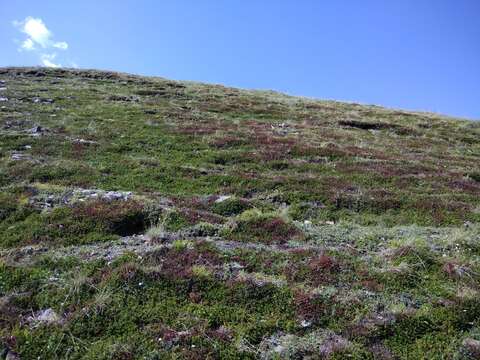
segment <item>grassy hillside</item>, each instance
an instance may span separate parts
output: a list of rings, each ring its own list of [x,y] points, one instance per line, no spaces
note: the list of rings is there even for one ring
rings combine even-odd
[[[240,358],[283,359],[315,358],[342,359],[475,359],[480,357],[480,123],[429,114],[287,96],[274,92],[241,90],[219,86],[99,71],[28,68],[0,68],[0,350],[5,357],[27,359],[210,359]]]

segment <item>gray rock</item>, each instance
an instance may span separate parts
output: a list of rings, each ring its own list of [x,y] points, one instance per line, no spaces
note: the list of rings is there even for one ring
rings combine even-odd
[[[220,203],[225,201],[231,198],[233,196],[229,195],[221,195],[223,196],[219,196],[219,197],[216,201],[215,199],[215,203]]]
[[[125,201],[131,198],[133,192],[113,191],[108,191],[93,189],[83,189],[77,192],[77,193],[81,199],[93,199],[100,198],[107,201],[111,201],[120,200]]]
[[[328,330],[319,329],[301,336],[290,334],[278,333],[264,339],[260,344],[261,358],[266,360],[275,359],[296,359],[305,358],[302,356],[306,353],[314,355],[311,358],[325,359],[338,352],[348,349],[352,344],[346,339]]]
[[[53,309],[49,308],[47,309],[38,311],[32,319],[33,321],[37,322],[50,324],[59,322],[60,321],[60,317]]]
[[[27,132],[35,136],[38,136],[43,134],[49,132],[49,129],[43,127],[38,125],[36,125],[28,130]]]
[[[137,96],[119,95],[112,95],[107,98],[107,99],[111,101],[118,101],[135,102],[139,102],[140,100],[141,99]]]
[[[105,200],[109,201],[116,200],[127,200],[131,197],[132,193],[130,192],[122,192],[112,191],[108,191],[102,196]]]
[[[463,352],[471,358],[474,359],[480,359],[480,341],[472,338],[468,338],[464,340],[462,344],[463,348]]]
[[[285,136],[289,134],[297,134],[298,132],[292,125],[284,122],[281,123],[272,125],[271,126],[272,130],[276,133],[280,135]]]
[[[42,98],[36,97],[32,99],[33,104],[34,103],[49,104],[53,104],[54,102],[54,100],[50,98]]]
[[[6,354],[5,360],[20,360],[20,356],[15,352],[10,350],[9,352],[8,350],[7,356]]]
[[[78,144],[83,144],[88,145],[97,144],[99,143],[94,141],[88,140],[87,140],[80,138],[74,138],[76,139],[71,139],[73,143]]]
[[[32,159],[31,155],[22,153],[20,152],[13,152],[11,156],[11,160],[17,161],[30,160]]]

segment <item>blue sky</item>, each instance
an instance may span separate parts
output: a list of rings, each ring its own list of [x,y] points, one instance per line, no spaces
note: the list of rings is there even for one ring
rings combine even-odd
[[[480,120],[480,0],[403,0],[399,1],[373,0],[287,1],[275,0],[176,0],[168,1],[142,0],[23,1],[0,0],[0,66],[42,64],[107,69],[179,79],[204,81],[248,88],[273,89],[291,94],[327,99],[345,100],[407,109],[432,111]]]

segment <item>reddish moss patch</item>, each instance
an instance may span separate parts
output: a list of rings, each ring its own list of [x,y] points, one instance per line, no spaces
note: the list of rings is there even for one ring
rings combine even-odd
[[[319,323],[323,317],[327,316],[328,310],[328,304],[319,297],[311,294],[306,293],[302,291],[297,291],[294,295],[294,304],[296,315],[300,320],[305,320],[314,323]]]
[[[276,217],[259,217],[251,219],[240,221],[237,225],[235,229],[231,232],[230,237],[235,240],[249,242],[260,242],[270,244],[283,244],[290,240],[300,240],[304,238],[303,233],[293,225],[285,222],[283,219]]]
[[[228,135],[226,136],[221,138],[217,138],[213,140],[210,144],[212,146],[218,149],[224,149],[236,147],[241,146],[248,144],[248,141],[244,138],[243,138],[236,136]]]
[[[283,273],[289,281],[293,283],[304,282],[310,285],[315,286],[334,284],[338,282],[340,276],[344,271],[349,270],[345,264],[343,264],[334,257],[323,254],[317,256],[310,259],[305,262],[297,261],[292,261],[284,266]]]
[[[346,152],[341,149],[341,148],[334,144],[329,144],[326,146],[314,146],[307,144],[297,144],[291,149],[292,156],[299,157],[318,157],[339,158],[345,156]]]
[[[225,222],[223,217],[213,213],[206,211],[196,210],[185,208],[180,210],[180,212],[186,220],[188,222],[193,225],[202,222],[206,222],[214,224],[221,224]]]
[[[152,253],[147,256],[147,261],[153,264],[160,266],[159,275],[174,279],[190,279],[193,275],[192,270],[192,266],[199,265],[210,267],[214,267],[222,264],[224,262],[217,253],[208,247],[198,247],[194,249],[161,249]]]

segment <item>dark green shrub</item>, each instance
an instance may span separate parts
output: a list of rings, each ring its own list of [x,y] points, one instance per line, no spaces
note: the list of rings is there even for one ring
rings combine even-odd
[[[4,220],[5,219],[15,212],[17,208],[17,202],[14,196],[10,194],[2,193],[0,193],[0,221]]]
[[[127,236],[139,233],[145,230],[147,223],[147,216],[142,205],[136,201],[112,202],[106,202],[98,200],[90,202],[75,208],[73,216],[81,220],[92,222],[99,228],[104,231],[122,236]]]
[[[220,202],[215,202],[212,206],[212,211],[217,214],[224,216],[230,216],[237,215],[250,208],[251,207],[248,201],[243,199],[235,198],[230,198]]]
[[[480,182],[480,172],[473,172],[468,175],[472,180],[473,180],[477,182]]]

